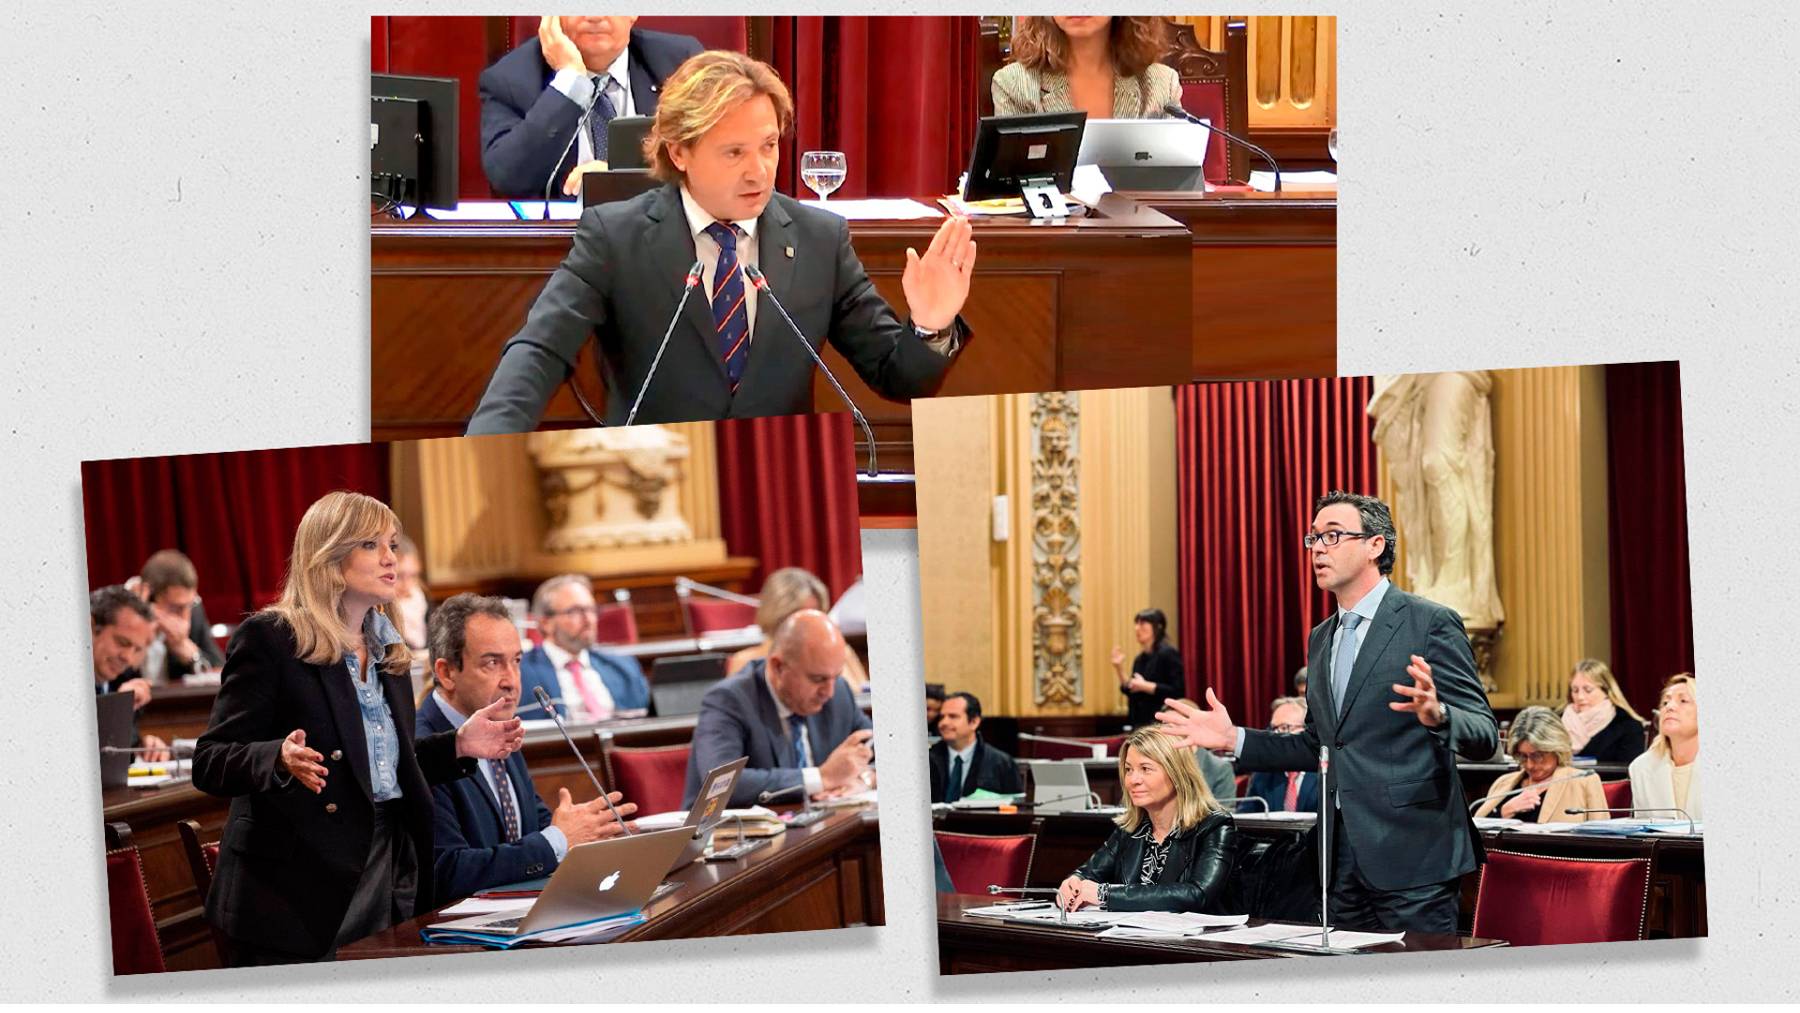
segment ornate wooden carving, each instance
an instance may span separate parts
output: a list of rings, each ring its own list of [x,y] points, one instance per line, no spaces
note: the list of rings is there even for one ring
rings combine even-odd
[[[1037,704],[1080,705],[1083,701],[1080,572],[1079,394],[1054,392],[1032,396],[1032,477],[1033,681]]]

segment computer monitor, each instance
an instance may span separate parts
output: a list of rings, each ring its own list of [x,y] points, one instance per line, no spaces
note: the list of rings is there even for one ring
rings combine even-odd
[[[608,165],[611,170],[648,169],[642,148],[655,118],[647,116],[629,117],[616,117],[607,123]]]
[[[653,664],[650,679],[653,709],[658,717],[699,713],[702,697],[725,675],[726,655],[718,653],[697,654],[659,658]]]
[[[371,74],[371,193],[398,206],[450,209],[456,207],[458,196],[458,81],[454,79],[381,74]]]
[[[969,202],[1019,197],[1027,185],[1044,183],[1063,193],[1071,188],[1086,117],[1084,111],[981,118],[971,154],[963,198]]]
[[[1207,127],[1180,119],[1098,119],[1087,122],[1078,153],[1078,165],[1096,165],[1114,189],[1159,191],[1204,190],[1204,168],[1211,130]]]
[[[103,788],[126,786],[128,782],[128,773],[133,757],[131,752],[132,742],[133,694],[129,692],[114,692],[96,695],[97,722],[100,757],[101,784]]]

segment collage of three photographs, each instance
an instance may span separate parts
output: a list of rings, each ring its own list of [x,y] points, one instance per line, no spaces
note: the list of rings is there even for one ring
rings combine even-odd
[[[1664,361],[1338,376],[1335,17],[587,17],[549,15],[370,19],[370,443],[85,462],[81,473],[114,975],[874,926],[896,909],[935,911],[940,974],[1705,937],[1707,925],[1679,363]],[[915,531],[924,665],[869,650],[889,616],[864,604],[862,532]],[[880,818],[929,826],[936,896],[885,893],[880,842]],[[928,756],[930,811],[880,809],[875,721]]]

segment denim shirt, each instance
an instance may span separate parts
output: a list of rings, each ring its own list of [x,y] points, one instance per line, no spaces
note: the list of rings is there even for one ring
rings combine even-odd
[[[371,790],[374,802],[382,802],[399,798],[398,767],[401,746],[394,719],[383,692],[378,663],[389,645],[402,642],[402,637],[389,619],[379,610],[371,609],[366,616],[362,631],[374,671],[371,678],[360,679],[357,655],[346,653],[345,661],[360,711],[368,754]]]

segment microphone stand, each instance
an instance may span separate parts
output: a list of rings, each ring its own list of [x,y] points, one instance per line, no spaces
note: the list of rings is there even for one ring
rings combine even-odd
[[[1237,143],[1253,151],[1269,164],[1273,170],[1274,180],[1273,192],[1277,194],[1281,193],[1281,171],[1279,166],[1269,153],[1261,147],[1221,127],[1202,120],[1190,113],[1178,103],[1165,104],[1162,110],[1170,115],[1207,128],[1220,134],[1229,141]]]
[[[805,785],[803,781],[787,788],[774,791],[763,791],[758,797],[758,801],[761,805],[796,793],[800,795],[802,806],[801,810],[790,815],[788,825],[792,827],[807,827],[827,817],[829,811],[814,808],[809,794],[805,790]]]
[[[990,896],[998,895],[1003,893],[1024,896],[1043,896],[1058,897],[1060,892],[1060,888],[1010,887],[1004,887],[994,884],[989,884],[987,891]],[[1061,904],[1052,902],[1058,913],[1059,924],[1067,924],[1067,911]]]
[[[1317,954],[1345,955],[1356,953],[1353,949],[1332,947],[1330,941],[1329,904],[1331,849],[1331,793],[1329,789],[1329,748],[1321,743],[1319,750],[1319,804],[1318,827],[1319,834],[1320,922],[1320,942],[1316,944],[1289,940],[1277,940],[1262,942],[1256,945],[1270,948]]]
[[[709,862],[738,860],[768,842],[761,840],[752,841],[744,834],[742,814],[734,813],[730,817],[737,824],[736,842],[728,848],[721,850],[711,846],[703,853],[703,860]]]
[[[632,426],[651,381],[656,373],[673,331],[693,290],[697,287],[702,279],[703,265],[699,259],[690,266],[684,282],[683,291],[675,311],[671,317],[646,376],[633,402],[624,425]],[[595,414],[589,409],[590,416]]]
[[[766,277],[757,267],[745,264],[743,268],[745,275],[756,289],[769,297],[769,301],[773,305],[849,409],[855,421],[861,428],[868,446],[869,462],[867,473],[871,479],[880,477],[876,457],[876,445],[872,429],[860,409],[844,389],[768,286]]]
[[[550,715],[574,755],[598,792],[600,797],[619,824],[623,833],[629,835],[635,833],[611,802],[606,790],[601,784],[569,734],[560,717],[550,705],[551,697],[540,687],[534,687],[534,692],[540,704]]]
[[[1603,813],[1609,814],[1622,813],[1633,815],[1653,813],[1676,814],[1687,820],[1689,836],[1697,833],[1696,822],[1685,809],[1677,808],[1646,808],[1582,809],[1570,807],[1564,810],[1565,814],[1573,815]]]

